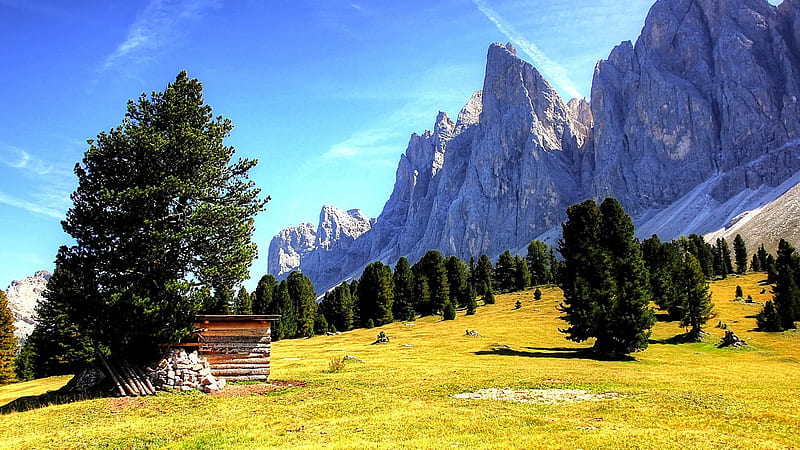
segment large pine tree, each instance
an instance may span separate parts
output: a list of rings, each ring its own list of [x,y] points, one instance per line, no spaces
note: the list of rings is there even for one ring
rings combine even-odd
[[[233,127],[229,119],[212,115],[211,107],[204,104],[201,83],[182,72],[163,90],[130,102],[121,125],[92,139],[81,163],[74,168],[79,184],[72,196],[73,204],[61,226],[76,242],[58,251],[53,285],[48,284],[45,301],[50,309],[64,314],[62,324],[40,323],[39,333],[43,340],[62,337],[63,331],[52,332],[55,326],[75,326],[75,338],[90,346],[88,360],[99,354],[120,355],[137,361],[155,356],[159,345],[178,341],[190,331],[194,314],[201,311],[203,300],[228,291],[246,278],[257,248],[252,241],[255,215],[266,205],[248,174],[257,161],[242,159],[231,161],[236,151],[223,143]],[[60,354],[48,353],[48,357],[65,359],[67,353],[86,355],[78,349],[64,350]],[[71,337],[61,343],[68,346]]]
[[[270,274],[266,274],[260,278],[253,295],[252,308],[254,314],[264,315],[265,314],[277,314],[277,308],[274,301],[274,293],[277,286],[277,282],[274,276]]]
[[[293,304],[297,320],[297,337],[307,337],[314,335],[314,325],[317,314],[316,294],[312,283],[310,279],[299,271],[293,271],[287,279],[287,286],[288,292]]]
[[[547,244],[541,241],[535,240],[528,244],[526,260],[530,275],[532,285],[540,285],[552,282],[552,272],[550,254],[550,249]]]
[[[377,260],[366,267],[359,281],[358,290],[358,296],[362,322],[366,324],[366,321],[372,320],[375,325],[378,326],[392,322],[394,320],[392,311],[392,307],[394,300],[394,286],[393,275],[390,267]]]
[[[477,293],[481,296],[485,294],[485,287],[491,283],[493,276],[493,265],[488,255],[482,254],[479,258],[472,275],[473,283]]]
[[[14,334],[15,329],[14,322],[14,317],[9,307],[7,298],[5,292],[0,289],[0,385],[6,384],[15,380],[15,357],[17,350],[17,340]]]
[[[509,250],[506,250],[500,254],[496,263],[494,271],[493,285],[497,291],[502,292],[515,291],[516,267],[514,259]]]
[[[800,320],[800,255],[795,253],[795,249],[788,241],[781,239],[778,246],[776,264],[777,272],[775,285],[773,289],[774,299],[774,304],[779,320],[779,328],[784,330],[797,328],[795,322]]]
[[[741,275],[746,273],[748,269],[748,254],[745,241],[740,234],[737,234],[734,239],[733,245],[734,247],[734,253],[736,265],[736,273]]]
[[[444,259],[439,251],[433,250],[429,250],[412,268],[417,277],[422,276],[426,279],[429,292],[429,300],[426,304],[420,301],[420,315],[428,315],[441,314],[445,305],[450,301],[450,288],[444,263]]]
[[[409,262],[405,257],[401,257],[396,264],[393,276],[394,290],[393,314],[396,320],[413,320],[415,315],[415,309],[416,303],[415,298],[415,284],[414,275]]]
[[[565,331],[568,339],[580,342],[592,337],[596,338],[594,347],[597,352],[613,354],[626,354],[646,347],[650,329],[655,322],[655,315],[648,305],[651,297],[647,272],[642,258],[640,245],[634,236],[633,222],[614,198],[608,198],[598,207],[592,199],[570,207],[567,211],[568,220],[563,225],[563,237],[558,248],[564,259],[561,282],[565,300],[560,308],[569,326]]]
[[[699,340],[702,331],[702,327],[710,318],[713,307],[708,282],[697,259],[691,253],[685,253],[680,277],[676,278],[676,295],[680,302],[680,308],[682,315],[680,325],[684,327],[690,327],[689,336],[694,340]]]

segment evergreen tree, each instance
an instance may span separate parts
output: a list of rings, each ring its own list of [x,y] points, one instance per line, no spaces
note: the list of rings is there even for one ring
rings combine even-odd
[[[563,236],[558,249],[564,258],[561,279],[565,300],[560,309],[569,325],[565,331],[568,339],[579,342],[596,336],[595,350],[605,353],[629,353],[646,347],[650,329],[655,321],[654,312],[649,308],[650,294],[647,273],[642,259],[640,245],[634,237],[633,223],[615,199],[607,198],[598,209],[593,199],[568,207],[567,214],[568,220],[562,226]]]
[[[707,280],[697,259],[689,253],[686,253],[684,261],[682,275],[679,279],[677,289],[679,297],[682,301],[681,309],[683,313],[680,324],[683,327],[692,327],[688,334],[697,340],[702,332],[701,326],[705,324],[710,317],[713,306]]]
[[[484,288],[484,294],[483,298],[485,306],[486,305],[495,304],[495,298],[491,284],[492,283],[486,283],[486,285]]]
[[[498,291],[503,292],[513,291],[515,287],[516,271],[514,260],[509,250],[507,250],[500,254],[495,265],[493,285]]]
[[[443,310],[442,317],[443,315],[443,320],[454,320],[456,317],[456,311],[455,307],[452,303],[448,302],[445,306]]]
[[[427,315],[440,314],[450,298],[450,289],[443,258],[440,252],[432,250],[426,253],[421,260],[414,265],[414,271],[417,276],[420,274],[424,275],[427,280],[430,296],[430,302],[426,305],[421,303],[420,315]]]
[[[762,268],[760,262],[760,260],[757,254],[753,254],[751,260],[750,267],[753,272],[762,272]]]
[[[739,299],[743,298],[743,291],[740,285],[737,285],[735,291],[735,298]]]
[[[714,247],[714,271],[716,275],[726,278],[728,274],[733,274],[733,266],[731,260],[731,253],[727,241],[723,238],[718,238]]]
[[[392,307],[394,300],[394,283],[391,268],[379,261],[367,265],[359,281],[358,292],[359,303],[361,312],[361,319],[372,319],[374,324],[379,326],[393,321]]]
[[[761,267],[767,272],[767,283],[772,284],[776,283],[778,276],[778,268],[777,264],[776,259],[772,254],[768,254],[765,259],[765,265]]]
[[[535,288],[537,289],[534,292],[534,300],[538,301],[541,300],[542,296],[542,293],[540,289],[539,288]]]
[[[713,247],[705,241],[702,236],[695,234],[691,234],[688,238],[687,246],[686,250],[691,253],[699,262],[706,278],[711,278],[715,275],[714,252]]]
[[[415,282],[414,292],[415,292],[416,303],[415,312],[421,315],[429,315],[430,307],[430,290],[427,278],[423,273],[415,274],[414,280]]]
[[[763,331],[772,332],[776,332],[783,331],[780,318],[772,301],[767,301],[762,311],[757,314],[756,317],[758,328]]]
[[[235,308],[236,314],[243,315],[248,315],[253,314],[252,307],[252,298],[243,285],[239,291],[236,298],[235,304]]]
[[[485,286],[491,283],[493,276],[493,266],[487,254],[483,254],[479,259],[473,274],[473,283],[478,294],[482,296],[485,294]]]
[[[295,310],[297,323],[297,337],[305,337],[313,335],[314,331],[314,324],[317,314],[316,294],[310,279],[298,271],[293,271],[287,279],[287,286],[288,292]]]
[[[324,314],[319,313],[319,310],[314,323],[315,334],[322,335],[326,333],[329,329],[329,325],[327,320]]]
[[[445,266],[450,292],[450,302],[455,306],[467,307],[469,291],[469,278],[470,276],[468,264],[456,256],[451,256],[445,259]]]
[[[35,361],[35,356],[33,347],[30,340],[26,339],[20,349],[15,360],[15,374],[18,381],[29,381],[36,378],[36,374],[34,365]]]
[[[139,363],[158,354],[159,344],[176,342],[190,332],[194,315],[202,309],[201,292],[205,298],[223,299],[215,293],[228,291],[248,277],[249,268],[257,250],[253,242],[254,218],[266,203],[247,176],[257,161],[241,159],[233,163],[234,149],[222,143],[233,127],[229,120],[213,116],[211,107],[204,104],[201,83],[182,72],[163,90],[130,102],[121,125],[92,139],[81,163],[74,166],[79,185],[71,197],[73,204],[61,226],[74,239],[75,245],[62,247],[57,254],[55,272],[66,272],[73,279],[45,293],[51,309],[63,312],[66,324],[77,332],[65,345],[78,341],[90,347],[88,353],[76,348],[62,349],[65,354],[46,353],[37,348],[38,355],[63,362],[81,354],[90,364],[98,354],[120,355]],[[56,324],[41,322],[39,337],[49,339]]]
[[[470,284],[468,292],[468,301],[466,307],[466,315],[474,315],[477,309],[477,293],[474,287]]]
[[[15,358],[17,351],[17,340],[14,334],[15,329],[14,322],[14,316],[10,309],[5,292],[0,289],[0,386],[15,381]]]
[[[408,320],[413,320],[415,313],[415,284],[414,275],[408,260],[404,257],[401,257],[396,264],[393,276],[394,288],[394,300],[392,309],[394,317],[399,320],[407,321]]]
[[[254,314],[262,315],[271,314],[277,314],[277,308],[275,304],[273,295],[277,286],[277,282],[274,276],[270,274],[266,274],[260,278],[253,295],[253,301],[252,308]]]
[[[642,243],[643,256],[647,255],[645,261],[650,273],[650,284],[653,300],[659,308],[668,311],[669,317],[674,320],[679,320],[683,315],[682,303],[677,285],[683,274],[683,254],[680,243],[672,242],[661,243],[655,235]]]
[[[273,297],[277,308],[277,313],[281,315],[281,319],[279,320],[272,336],[276,340],[293,338],[297,336],[298,330],[297,313],[293,302],[289,292],[287,280],[283,280],[277,285]]]
[[[531,284],[535,286],[545,284],[552,282],[551,261],[551,257],[550,253],[552,249],[545,243],[538,240],[534,240],[528,245],[526,258],[531,280]]]
[[[734,252],[736,264],[736,274],[746,274],[748,267],[748,255],[745,241],[740,234],[737,234],[734,239]]]
[[[778,246],[776,263],[777,271],[776,281],[773,290],[774,297],[773,302],[780,321],[780,328],[785,330],[797,328],[795,322],[800,320],[800,287],[798,281],[800,277],[800,255],[796,255],[794,247],[788,241],[781,239]]]
[[[515,291],[524,291],[530,284],[530,276],[527,265],[526,261],[519,256],[520,255],[515,255],[514,259],[515,271]]]
[[[769,259],[768,261],[769,254],[766,250],[764,244],[761,244],[758,249],[756,253],[762,271],[766,271],[769,264]]]
[[[337,330],[348,331],[354,327],[354,301],[350,287],[347,283],[342,283],[335,288],[327,292],[319,306],[319,312],[325,316],[330,325],[334,326]]]

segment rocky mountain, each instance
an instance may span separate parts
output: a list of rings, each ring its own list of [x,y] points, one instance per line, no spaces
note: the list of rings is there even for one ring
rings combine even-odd
[[[615,196],[634,218],[641,237],[656,233],[665,240],[689,233],[723,233],[734,226],[737,218],[777,209],[766,207],[796,185],[800,164],[800,0],[786,0],[777,8],[762,0],[658,0],[651,9],[637,43],[623,42],[596,66],[590,101],[573,99],[566,104],[534,67],[520,59],[512,45],[494,44],[489,48],[483,89],[472,96],[454,122],[440,111],[432,131],[413,135],[397,169],[395,187],[382,212],[369,229],[358,235],[344,233],[340,242],[302,247],[292,231],[283,231],[270,244],[269,271],[278,276],[300,267],[321,291],[350,276],[358,276],[365,264],[379,259],[392,265],[402,255],[414,261],[430,248],[467,258],[485,253],[495,256],[505,249],[522,249],[532,239],[556,240],[567,206],[584,199]],[[272,248],[293,249],[292,258],[273,258]],[[791,217],[786,229],[800,228]],[[753,241],[763,238],[754,232]]]
[[[28,277],[21,280],[12,281],[8,287],[6,293],[10,308],[14,316],[16,329],[15,334],[19,340],[27,338],[33,330],[35,323],[35,309],[42,297],[45,288],[51,276],[50,272],[42,270],[35,272],[34,276]]]

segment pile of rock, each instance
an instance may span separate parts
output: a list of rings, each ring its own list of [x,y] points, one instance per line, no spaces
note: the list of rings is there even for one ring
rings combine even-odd
[[[227,384],[224,378],[216,378],[212,375],[210,364],[195,351],[188,353],[182,349],[173,349],[154,367],[145,369],[147,375],[157,390],[180,390],[184,391],[197,390],[208,393],[220,392]]]
[[[747,342],[740,338],[731,330],[727,330],[724,337],[723,337],[718,345],[718,348],[729,347],[739,348],[747,345]]]

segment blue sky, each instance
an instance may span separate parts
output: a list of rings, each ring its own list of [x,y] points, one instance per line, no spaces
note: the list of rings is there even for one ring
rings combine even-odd
[[[373,218],[379,214],[392,189],[397,162],[411,134],[431,127],[439,109],[454,117],[473,92],[482,86],[486,51],[491,42],[515,42],[521,57],[537,66],[565,97],[589,95],[593,65],[621,41],[636,39],[652,0],[446,0],[442,1],[234,0],[156,0],[136,2],[0,0],[0,39],[4,44],[0,85],[0,289],[41,269],[52,270],[57,247],[71,242],[60,226],[77,182],[71,170],[87,148],[85,141],[121,123],[127,100],[166,86],[182,69],[203,82],[206,102],[236,126],[227,143],[236,147],[238,155],[261,160],[251,177],[273,199],[256,221],[260,258],[252,267],[249,288],[265,273],[268,242],[280,229],[307,221],[317,223],[320,206],[328,203],[344,209],[359,208]]]

